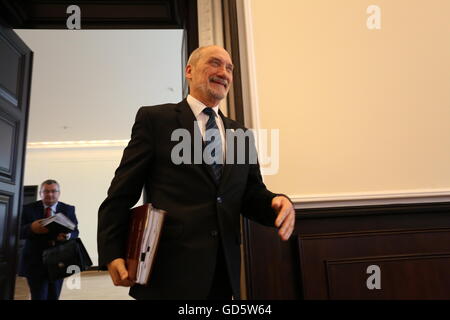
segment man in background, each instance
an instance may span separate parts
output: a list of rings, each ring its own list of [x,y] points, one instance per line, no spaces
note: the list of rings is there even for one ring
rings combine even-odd
[[[55,236],[49,236],[49,230],[41,225],[40,221],[61,212],[76,225],[78,224],[75,212],[75,207],[58,201],[60,196],[60,187],[57,181],[53,180],[46,180],[41,184],[39,193],[42,200],[28,204],[23,207],[21,222],[21,239],[26,239],[25,245],[22,254],[19,272],[19,276],[26,277],[30,290],[32,300],[58,300],[63,283],[63,279],[50,282],[47,270],[43,263],[42,256],[44,250],[56,245],[59,242],[78,237],[79,232],[77,227],[73,232],[67,234],[61,233]]]

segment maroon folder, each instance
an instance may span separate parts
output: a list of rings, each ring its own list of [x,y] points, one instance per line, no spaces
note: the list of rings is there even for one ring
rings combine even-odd
[[[154,261],[160,238],[166,212],[163,210],[154,208],[150,203],[131,209],[131,216],[127,246],[127,267],[129,274],[129,278],[139,284],[147,284]]]

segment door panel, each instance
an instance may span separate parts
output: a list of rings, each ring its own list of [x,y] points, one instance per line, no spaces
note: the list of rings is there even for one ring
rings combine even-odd
[[[19,236],[20,215],[22,199],[23,171],[26,140],[26,132],[28,116],[32,61],[32,52],[12,30],[0,26],[0,299],[12,299],[14,295],[14,287],[17,265],[17,251]]]
[[[16,124],[12,121],[4,114],[0,113],[0,150],[2,151],[0,155],[0,180],[10,182],[14,182],[14,165],[15,161],[14,157],[16,154],[15,150],[16,148],[15,143],[17,130]]]
[[[17,87],[20,64],[20,53],[15,50],[15,48],[10,46],[8,42],[3,39],[0,42],[0,61],[8,61],[8,63],[2,65],[2,69],[9,77],[1,77],[0,86],[8,91],[12,96],[17,95],[18,89]]]

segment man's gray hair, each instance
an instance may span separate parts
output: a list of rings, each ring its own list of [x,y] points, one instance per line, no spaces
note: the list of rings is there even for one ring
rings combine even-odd
[[[215,45],[209,45],[207,46],[203,46],[196,49],[192,52],[188,60],[187,65],[196,65],[196,64],[199,60],[204,50],[211,47],[219,47]]]
[[[206,48],[211,47],[209,46],[204,46],[196,49],[192,52],[188,60],[187,65],[194,65],[197,63],[201,56],[202,51]]]
[[[59,183],[55,180],[51,179],[49,179],[45,180],[45,181],[41,183],[40,188],[41,191],[44,185],[49,185],[54,184],[58,185],[58,189],[60,189],[60,187]]]

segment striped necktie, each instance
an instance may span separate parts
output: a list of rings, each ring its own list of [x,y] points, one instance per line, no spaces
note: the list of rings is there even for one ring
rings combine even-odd
[[[220,152],[217,156],[218,159],[222,159],[222,143],[221,139],[220,132],[215,119],[216,113],[212,108],[207,107],[203,111],[209,118],[206,124],[205,133],[205,147],[213,148],[210,154],[206,154],[205,157],[212,156],[208,162],[213,171],[216,182],[219,183],[221,176],[222,172],[223,164],[213,160],[216,156],[216,151]]]

